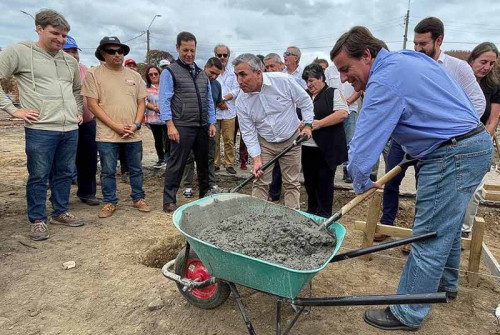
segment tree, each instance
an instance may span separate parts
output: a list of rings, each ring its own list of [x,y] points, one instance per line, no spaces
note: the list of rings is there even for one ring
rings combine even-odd
[[[449,50],[451,51],[446,51],[445,53],[450,56],[466,61],[467,61],[468,58],[470,54],[470,51],[462,50]]]
[[[175,59],[172,54],[166,51],[158,50],[150,50],[149,52],[149,56],[150,64],[152,64],[158,66],[160,61],[160,60],[165,59],[169,60],[171,62],[175,61]],[[147,63],[147,57],[145,63]]]

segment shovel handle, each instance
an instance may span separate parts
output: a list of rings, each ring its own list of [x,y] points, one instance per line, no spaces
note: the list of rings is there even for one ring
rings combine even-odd
[[[291,144],[267,162],[261,168],[262,171],[266,170],[266,169],[272,165],[283,156],[293,148],[298,145],[307,140],[307,136],[300,136],[294,140],[292,144]],[[255,177],[252,172],[252,174],[241,183],[232,189],[231,188],[230,193],[234,193],[239,191],[240,190],[247,184],[255,178]]]
[[[377,188],[370,188],[370,189],[361,194],[360,194],[350,201],[345,205],[337,212],[321,225],[327,228],[334,222],[336,221],[351,210],[373,194],[377,191]],[[397,175],[406,167],[415,164],[417,160],[413,159],[408,156],[404,156],[406,157],[396,166],[378,180],[375,182],[381,186],[385,185],[385,184]]]

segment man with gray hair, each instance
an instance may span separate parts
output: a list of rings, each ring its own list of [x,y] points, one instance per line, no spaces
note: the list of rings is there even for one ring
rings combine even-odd
[[[238,83],[232,67],[229,61],[230,53],[229,47],[223,44],[217,44],[214,49],[214,54],[223,63],[223,68],[220,74],[216,79],[220,84],[222,88],[222,103],[217,105],[216,112],[217,128],[219,129],[216,134],[215,162],[215,166],[219,167],[221,165],[220,142],[221,135],[224,143],[224,165],[228,173],[233,174],[237,174],[233,166],[235,158],[234,139],[236,112],[234,103],[239,91]]]
[[[285,69],[285,65],[282,61],[280,56],[278,54],[274,53],[270,53],[264,57],[264,63],[266,72],[281,72]]]
[[[48,239],[46,204],[47,187],[49,183],[51,191],[51,202],[53,209],[49,223],[74,227],[83,225],[82,221],[78,220],[68,210],[68,205],[77,148],[78,134],[78,125],[82,122],[83,104],[80,92],[80,72],[77,60],[62,50],[71,27],[62,15],[52,10],[42,10],[35,15],[35,27],[39,38],[37,42],[25,41],[4,49],[0,54],[0,80],[12,75],[16,78],[19,90],[21,108],[15,107],[0,87],[0,109],[25,121],[25,142],[27,159],[28,179],[26,187],[28,217],[31,224],[31,239],[38,241]]]
[[[253,54],[246,53],[239,56],[233,61],[234,69],[241,91],[236,100],[236,108],[239,120],[241,133],[250,154],[253,159],[253,168],[252,173],[258,178],[254,181],[252,195],[260,198],[267,199],[269,186],[271,179],[271,170],[263,171],[261,169],[264,163],[268,161],[289,145],[300,135],[310,138],[314,115],[312,101],[304,89],[292,77],[282,73],[263,73],[260,60]],[[299,176],[300,170],[301,150],[299,145],[281,157],[279,161],[282,172],[285,198],[285,205],[292,208],[299,208],[300,189]],[[300,130],[300,122],[296,113],[296,107],[301,108],[305,126]]]
[[[286,73],[295,78],[300,85],[305,89],[307,89],[306,82],[302,79],[302,75],[303,69],[299,64],[301,56],[301,52],[299,48],[294,46],[290,46],[283,54],[284,60],[286,67],[282,72]]]

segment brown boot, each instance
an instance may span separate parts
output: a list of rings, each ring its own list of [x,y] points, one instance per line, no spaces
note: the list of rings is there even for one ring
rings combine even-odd
[[[110,203],[106,203],[103,207],[99,215],[99,218],[107,218],[112,216],[116,209],[116,207],[115,205]]]
[[[134,202],[133,206],[139,210],[139,211],[144,212],[150,212],[151,210],[145,199],[141,199],[136,202]]]

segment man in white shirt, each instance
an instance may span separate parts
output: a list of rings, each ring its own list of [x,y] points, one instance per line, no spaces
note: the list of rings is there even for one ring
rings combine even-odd
[[[471,67],[464,61],[454,57],[444,54],[440,49],[444,36],[444,26],[441,20],[435,17],[427,17],[418,23],[414,30],[415,34],[414,39],[414,50],[423,53],[432,58],[442,65],[450,75],[463,89],[473,104],[480,118],[484,112],[486,105],[485,97],[475,77]]]
[[[301,52],[299,48],[294,46],[290,46],[283,54],[284,62],[286,67],[281,71],[286,73],[295,78],[300,85],[305,89],[307,89],[306,82],[302,79],[302,75],[303,69],[299,64],[301,56]]]
[[[253,185],[252,195],[260,198],[267,199],[269,186],[271,179],[271,168],[265,171],[261,170],[263,163],[267,162],[295,140],[300,134],[311,138],[311,129],[314,116],[312,100],[294,78],[281,73],[263,73],[260,60],[255,55],[246,53],[239,56],[233,61],[234,69],[241,91],[236,100],[236,106],[241,132],[249,153],[253,159],[253,174],[257,177]],[[299,177],[300,169],[301,151],[299,145],[279,159],[283,180],[285,205],[292,208],[299,209],[300,188]],[[306,125],[299,131],[300,122],[296,113],[296,107],[301,108],[303,120]]]
[[[237,174],[233,166],[235,157],[234,140],[235,124],[236,112],[234,103],[239,91],[239,86],[231,64],[228,62],[230,55],[230,50],[226,45],[218,44],[214,49],[214,55],[223,63],[223,69],[217,79],[221,85],[223,102],[216,107],[216,114],[217,126],[220,129],[216,136],[215,166],[218,167],[221,165],[220,152],[220,140],[221,134],[224,144],[224,165],[227,171],[231,174]]]

